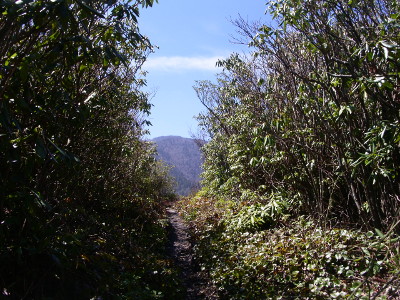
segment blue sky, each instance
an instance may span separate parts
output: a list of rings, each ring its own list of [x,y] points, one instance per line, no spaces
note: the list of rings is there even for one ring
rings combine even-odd
[[[155,94],[150,102],[154,105],[149,119],[153,125],[150,129],[150,138],[168,135],[176,135],[188,137],[197,131],[197,124],[194,118],[203,109],[193,89],[196,80],[214,80],[216,75],[220,70],[214,66],[217,60],[228,56],[234,52],[240,53],[250,51],[246,46],[234,44],[232,36],[237,36],[235,26],[231,24],[230,19],[236,19],[239,15],[250,21],[266,20],[268,16],[265,16],[266,2],[262,0],[205,0],[201,1],[185,0],[161,0],[151,8],[142,10],[139,20],[140,32],[149,37],[152,43],[159,47],[150,56],[142,69],[148,71],[146,91]]]

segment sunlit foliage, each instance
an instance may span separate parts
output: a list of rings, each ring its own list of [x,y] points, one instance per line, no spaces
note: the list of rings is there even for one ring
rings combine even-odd
[[[180,212],[190,221],[199,263],[218,287],[221,299],[398,299],[399,283],[400,179],[399,175],[400,155],[400,64],[399,1],[361,1],[283,0],[268,2],[268,10],[274,18],[272,25],[259,23],[251,24],[241,19],[235,21],[241,35],[240,40],[254,49],[251,55],[233,54],[218,64],[224,69],[215,82],[199,81],[194,88],[206,110],[198,116],[202,136],[209,140],[203,148],[204,158],[203,188],[196,198],[183,200],[179,205]]]
[[[198,117],[202,131],[208,133],[210,141],[204,148],[206,162],[204,175],[205,183],[213,195],[222,192],[240,199],[246,189],[263,196],[273,192],[284,192],[291,198],[299,199],[296,207],[303,212],[324,218],[382,228],[391,224],[399,215],[400,204],[399,161],[400,128],[399,123],[399,9],[397,1],[313,1],[278,1],[269,3],[269,8],[278,25],[274,27],[258,24],[252,25],[242,20],[236,22],[243,35],[249,39],[254,51],[251,57],[235,55],[218,63],[225,68],[216,83],[198,82],[194,88],[207,111]]]

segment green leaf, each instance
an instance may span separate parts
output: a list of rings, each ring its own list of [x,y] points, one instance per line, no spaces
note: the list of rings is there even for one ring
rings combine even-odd
[[[35,151],[38,156],[43,159],[45,159],[47,155],[47,149],[44,144],[42,139],[40,138],[39,137],[36,141]]]
[[[47,140],[61,153],[64,157],[67,157],[67,155],[65,151],[59,147],[52,141],[50,141],[52,140],[48,138]]]
[[[375,232],[377,233],[380,238],[385,238],[385,236],[379,229],[375,228]]]
[[[363,247],[361,248],[364,253],[368,256],[371,256],[371,254],[367,248]]]
[[[384,55],[385,59],[387,60],[389,57],[389,51],[387,47],[383,47]]]
[[[102,18],[104,18],[104,15],[99,12],[88,5],[83,1],[77,0],[78,4],[79,4],[93,13]]]

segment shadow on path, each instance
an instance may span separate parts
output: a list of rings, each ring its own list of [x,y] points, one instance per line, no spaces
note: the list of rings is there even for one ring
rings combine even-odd
[[[207,282],[202,274],[196,270],[193,260],[192,246],[189,239],[188,228],[179,215],[177,211],[172,208],[167,208],[167,213],[170,227],[169,234],[168,254],[179,268],[181,272],[181,278],[187,292],[185,299],[188,300],[207,299],[211,300],[218,299],[215,287],[211,284]]]

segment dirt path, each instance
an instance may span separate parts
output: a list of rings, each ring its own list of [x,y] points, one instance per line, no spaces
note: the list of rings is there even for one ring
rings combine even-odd
[[[181,271],[181,278],[187,291],[185,299],[189,300],[206,299],[213,300],[218,299],[215,288],[207,282],[202,274],[196,270],[193,259],[192,246],[189,240],[187,225],[183,221],[176,210],[172,208],[167,208],[167,213],[170,225],[168,253],[174,260]]]

